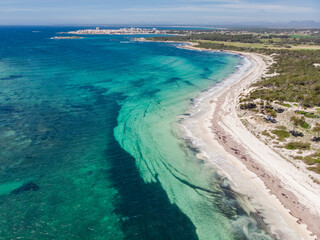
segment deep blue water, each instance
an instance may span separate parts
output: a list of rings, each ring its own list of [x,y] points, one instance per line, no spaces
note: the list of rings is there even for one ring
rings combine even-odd
[[[177,128],[178,116],[186,112],[191,98],[233,72],[241,61],[240,57],[223,53],[198,52],[176,48],[174,44],[130,41],[136,36],[87,36],[82,39],[52,39],[58,32],[80,29],[73,27],[0,27],[0,239],[205,239],[267,239],[266,234],[260,223],[250,216],[238,205],[235,194],[229,190],[220,187],[223,180],[214,169],[205,169],[202,161],[196,158],[196,150],[180,138]]]

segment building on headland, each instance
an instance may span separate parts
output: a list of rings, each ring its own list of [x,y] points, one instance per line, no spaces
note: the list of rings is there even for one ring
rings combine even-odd
[[[86,29],[74,31],[66,32],[69,34],[103,34],[116,35],[123,34],[121,35],[129,34],[127,35],[134,34],[159,34],[163,32],[161,31],[160,31],[155,28],[149,29],[136,28],[130,27],[132,28],[111,29],[101,29],[98,27],[95,28],[97,29]]]

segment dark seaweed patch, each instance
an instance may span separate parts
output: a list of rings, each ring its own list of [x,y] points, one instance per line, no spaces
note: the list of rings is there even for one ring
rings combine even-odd
[[[0,113],[3,114],[8,114],[13,113],[18,111],[14,106],[8,105],[0,105]]]
[[[80,86],[79,89],[86,90],[92,93],[98,94],[102,94],[107,92],[107,89],[93,86],[94,85],[83,85],[85,86]]]
[[[173,83],[177,85],[178,86],[180,86],[179,82],[183,80],[182,79],[177,77],[173,77],[168,79],[164,82],[167,84],[173,84]]]
[[[145,183],[141,177],[136,165],[135,159],[128,153],[124,150],[114,138],[113,129],[118,123],[117,118],[120,106],[115,104],[111,104],[112,108],[107,110],[111,111],[110,118],[112,117],[112,122],[109,134],[115,140],[106,145],[106,158],[113,166],[110,171],[114,186],[119,194],[115,206],[115,213],[121,216],[121,224],[125,239],[136,240],[150,239],[159,240],[167,240],[171,239],[180,240],[193,240],[198,239],[195,227],[188,217],[178,208],[176,204],[172,204],[163,188],[158,180],[152,183]],[[104,101],[110,101],[110,98],[105,97]],[[111,98],[116,102],[117,98]],[[156,88],[153,93],[158,92]]]
[[[161,91],[160,89],[152,89],[154,90],[147,91],[146,95],[147,94],[149,96],[153,96],[157,93]]]
[[[145,79],[138,79],[140,80],[135,80],[129,82],[135,87],[142,87],[144,85]]]
[[[212,72],[209,68],[205,68],[204,67],[203,72],[201,75],[202,78],[208,78],[212,73]]]
[[[183,82],[187,85],[195,87],[198,87],[196,85],[191,82],[187,80],[183,80]]]
[[[29,182],[24,184],[18,188],[13,190],[10,194],[17,194],[22,193],[28,191],[37,191],[39,190],[39,186],[35,183],[31,182]]]
[[[13,80],[17,79],[22,78],[22,75],[11,75],[7,77],[4,77],[0,78],[0,80],[5,80],[3,81],[9,80]]]

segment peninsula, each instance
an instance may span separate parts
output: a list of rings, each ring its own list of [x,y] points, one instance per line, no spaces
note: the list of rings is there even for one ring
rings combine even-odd
[[[69,34],[92,35],[124,35],[143,34],[164,34],[167,32],[158,30],[155,28],[150,29],[146,28],[130,28],[110,29],[101,29],[98,27],[94,29],[84,29],[75,31],[63,32],[65,34]]]
[[[76,36],[56,36],[54,37],[50,38],[52,39],[81,39],[84,37]]]

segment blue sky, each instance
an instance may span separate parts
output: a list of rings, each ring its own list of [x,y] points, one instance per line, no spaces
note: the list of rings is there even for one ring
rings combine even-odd
[[[320,21],[320,0],[210,0],[112,0],[16,0],[0,0],[0,24],[4,25],[9,24],[39,24],[43,25],[50,24],[124,24],[152,23],[173,24],[208,24],[232,22],[252,22],[261,21],[280,22],[308,20]]]

